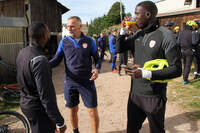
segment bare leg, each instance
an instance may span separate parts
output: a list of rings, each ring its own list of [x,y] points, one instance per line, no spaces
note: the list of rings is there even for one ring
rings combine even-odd
[[[78,104],[77,106],[70,108],[69,109],[69,113],[70,121],[72,128],[73,129],[77,129],[78,127]]]
[[[88,112],[90,117],[92,130],[92,133],[98,133],[99,123],[99,119],[97,107],[93,108],[88,108]]]

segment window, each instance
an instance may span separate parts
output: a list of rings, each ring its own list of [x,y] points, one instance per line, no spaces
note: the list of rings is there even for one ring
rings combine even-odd
[[[197,0],[197,4],[196,2],[197,6],[196,5],[197,8],[200,7],[200,0]]]
[[[193,0],[185,0],[184,6],[185,5],[191,5],[192,1]]]

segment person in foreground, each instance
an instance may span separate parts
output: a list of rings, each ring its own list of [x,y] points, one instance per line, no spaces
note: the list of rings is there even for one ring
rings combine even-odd
[[[16,63],[17,71],[17,81],[20,88],[21,95],[20,100],[20,106],[23,113],[27,117],[31,127],[32,133],[64,133],[66,129],[66,124],[65,126],[64,120],[60,113],[57,105],[55,89],[52,80],[51,69],[47,59],[44,55],[43,49],[49,39],[50,35],[48,28],[45,24],[36,22],[32,24],[29,28],[29,38],[30,42],[29,46],[28,46],[21,50],[17,57]]]
[[[181,76],[182,71],[181,66],[181,56],[180,51],[176,45],[175,39],[172,34],[172,32],[165,28],[159,25],[159,23],[156,18],[157,12],[157,8],[154,2],[148,1],[143,1],[136,6],[135,11],[135,16],[136,24],[139,29],[135,34],[125,39],[125,34],[126,30],[124,22],[122,22],[122,26],[119,37],[117,38],[117,42],[116,51],[119,53],[128,50],[134,50],[134,65],[126,69],[127,73],[131,76],[131,89],[128,102],[128,106],[127,111],[128,115],[127,128],[127,133],[138,133],[141,128],[144,121],[147,117],[150,127],[150,133],[165,133],[164,123],[166,103],[167,99],[166,97],[167,83],[161,81],[165,80],[170,79]],[[155,60],[156,59],[167,60],[169,66],[160,70],[151,71],[144,68],[143,67],[146,62]]]
[[[73,17],[68,18],[67,27],[70,35],[61,40],[54,58],[50,61],[51,67],[57,66],[61,61],[64,56],[65,70],[66,74],[64,84],[64,92],[66,103],[66,107],[69,107],[70,120],[74,133],[79,133],[78,124],[78,113],[79,95],[80,93],[85,106],[87,107],[91,122],[92,133],[98,133],[99,121],[97,106],[97,95],[94,81],[98,76],[99,62],[99,58],[98,54],[97,47],[93,39],[89,37],[84,35],[81,31],[82,24],[80,18],[76,16],[71,16]],[[92,71],[92,56],[95,63],[95,67]]]

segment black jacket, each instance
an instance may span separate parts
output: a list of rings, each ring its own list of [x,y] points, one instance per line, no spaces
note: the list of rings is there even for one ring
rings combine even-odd
[[[104,52],[106,48],[106,38],[104,36],[103,38],[99,37],[97,41],[98,42],[98,46],[100,49],[100,51]]]
[[[177,44],[180,45],[181,49],[186,50],[195,48],[194,47],[193,43],[194,44],[195,43],[193,39],[192,41],[192,38],[193,34],[191,30],[187,29],[186,30],[180,31],[177,41]]]
[[[57,105],[56,98],[55,89],[52,82],[52,78],[50,66],[48,62],[48,60],[44,55],[43,50],[41,46],[36,44],[32,44],[31,46],[28,46],[20,51],[16,61],[17,69],[17,79],[21,92],[20,105],[22,109],[24,109],[32,111],[38,111],[45,110],[50,119],[56,124],[58,125],[62,125],[64,124],[64,120],[59,111]]]
[[[193,45],[198,46],[196,45],[200,46],[199,43],[200,45],[200,29],[193,31],[192,34],[192,41]]]
[[[149,80],[141,78],[142,79],[133,79],[132,77],[132,82],[131,86],[132,94],[138,95],[149,96],[159,96],[166,97],[166,89],[167,83],[155,83],[150,80],[154,80],[162,80],[174,78],[180,76],[181,76],[182,71],[181,66],[181,56],[180,51],[176,44],[175,38],[173,37],[172,32],[161,26],[158,25],[160,24],[156,21],[144,29],[142,29],[126,39],[124,35],[120,35],[117,39],[116,51],[119,53],[124,52],[122,51],[130,50],[134,51],[134,63],[143,66],[145,62],[156,59],[167,59],[169,65],[170,66],[162,70],[152,71],[152,78]]]

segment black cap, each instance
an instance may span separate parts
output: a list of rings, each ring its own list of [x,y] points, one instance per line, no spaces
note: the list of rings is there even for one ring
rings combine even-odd
[[[165,26],[173,26],[174,24],[174,22],[173,22],[169,20],[165,22]]]

